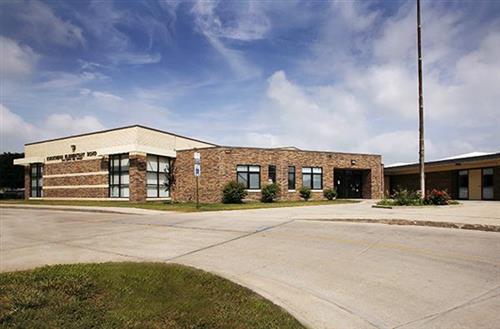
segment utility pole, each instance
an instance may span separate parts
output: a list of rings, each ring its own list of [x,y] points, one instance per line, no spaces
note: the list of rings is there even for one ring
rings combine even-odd
[[[425,199],[425,172],[424,165],[425,167],[424,138],[424,117],[423,94],[423,88],[422,65],[422,56],[421,33],[421,23],[420,4],[420,0],[417,0],[417,36],[418,58],[418,80],[419,102],[419,162],[420,184],[421,197]]]

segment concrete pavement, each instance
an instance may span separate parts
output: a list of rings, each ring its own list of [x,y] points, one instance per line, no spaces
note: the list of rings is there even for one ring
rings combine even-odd
[[[45,264],[114,261],[162,261],[183,263],[217,273],[254,290],[286,309],[305,324],[314,328],[496,328],[500,320],[500,233],[437,228],[315,221],[304,220],[328,211],[305,207],[261,210],[199,213],[167,213],[150,215],[70,212],[24,209],[0,209],[0,271],[32,268]],[[335,213],[350,216],[351,210],[336,204]],[[474,217],[472,213],[462,213],[462,220]]]
[[[434,207],[430,206],[424,207],[396,207],[389,209],[371,208],[375,204],[375,200],[364,200],[358,203],[299,207],[272,208],[264,209],[242,210],[190,213],[178,213],[136,208],[116,207],[80,206],[25,205],[21,204],[0,204],[0,208],[11,208],[20,209],[24,208],[33,209],[76,210],[74,211],[106,212],[139,215],[158,215],[163,216],[167,213],[171,216],[182,218],[192,218],[209,219],[213,217],[252,219],[264,217],[274,219],[288,218],[293,219],[316,220],[395,220],[441,222],[476,225],[487,225],[500,227],[500,202],[490,201],[462,201],[457,205]]]

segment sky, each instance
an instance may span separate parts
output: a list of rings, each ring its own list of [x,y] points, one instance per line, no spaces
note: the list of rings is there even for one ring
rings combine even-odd
[[[7,1],[0,2],[0,97],[1,151],[23,151],[23,143],[133,124],[140,124],[224,145],[269,147],[294,146],[305,149],[382,154],[384,163],[416,162],[418,158],[418,106],[415,1],[189,1]],[[473,151],[500,152],[500,1],[422,1],[426,158],[431,160]]]

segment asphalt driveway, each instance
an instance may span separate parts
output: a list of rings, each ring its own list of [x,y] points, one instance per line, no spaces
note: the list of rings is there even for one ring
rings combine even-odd
[[[500,233],[437,228],[315,221],[297,209],[288,210],[183,214],[109,214],[44,210],[0,209],[0,271],[25,269],[47,264],[82,262],[123,261],[170,261],[194,266],[220,274],[254,290],[282,306],[304,323],[315,328],[497,328],[500,320]]]

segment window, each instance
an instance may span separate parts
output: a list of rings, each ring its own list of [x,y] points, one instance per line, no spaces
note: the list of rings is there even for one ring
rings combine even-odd
[[[147,155],[147,176],[146,180],[147,188],[147,198],[169,197],[170,191],[166,189],[166,185],[169,174],[170,166],[170,159],[167,157],[158,156],[154,155]]]
[[[296,178],[295,167],[293,166],[289,166],[288,169],[288,190],[295,190],[296,186]]]
[[[252,165],[237,165],[237,182],[244,184],[247,189],[260,189],[260,166]]]
[[[268,178],[272,183],[276,183],[276,166],[274,165],[269,165],[268,168]]]
[[[458,196],[459,199],[468,199],[468,170],[462,170],[458,172],[458,187],[459,191]]]
[[[119,154],[117,155],[110,155],[109,160],[109,197],[116,198],[129,198],[129,161],[128,154]]]
[[[303,186],[311,188],[313,190],[321,190],[323,187],[322,183],[323,179],[322,174],[322,168],[320,167],[302,167],[302,172]]]
[[[482,194],[482,198],[487,200],[489,199],[493,199],[493,168],[486,168],[488,169],[483,169],[482,174],[482,186],[483,190]]]
[[[42,197],[43,195],[43,189],[42,191],[43,183],[43,168],[42,164],[32,164],[30,170],[31,172],[30,177],[31,197]]]

